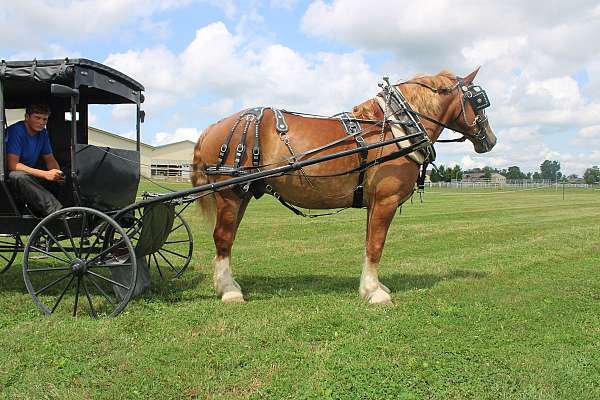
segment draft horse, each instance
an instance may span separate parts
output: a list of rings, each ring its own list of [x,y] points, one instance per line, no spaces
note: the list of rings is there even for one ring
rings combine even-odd
[[[412,195],[419,175],[420,165],[408,156],[390,159],[372,166],[361,175],[356,168],[361,164],[360,155],[351,155],[308,166],[296,173],[264,179],[263,185],[289,204],[308,209],[324,209],[352,207],[358,177],[362,177],[362,205],[367,208],[367,221],[364,262],[359,287],[360,296],[372,304],[391,304],[390,290],[378,280],[378,268],[389,226],[398,208]],[[310,116],[264,108],[264,114],[250,136],[256,133],[256,140],[260,140],[260,167],[253,167],[249,156],[239,153],[223,155],[223,145],[228,135],[232,143],[244,143],[248,129],[236,129],[236,125],[244,125],[244,112],[239,112],[209,126],[200,136],[194,150],[192,181],[194,186],[230,178],[232,174],[209,174],[210,166],[238,164],[236,171],[248,170],[253,171],[286,161],[304,152],[322,147],[321,156],[358,146],[337,118]],[[431,76],[418,76],[410,80],[393,85],[405,98],[422,125],[430,142],[435,144],[444,128],[452,129],[470,141],[478,154],[490,151],[497,141],[483,110],[489,103],[480,108],[471,99],[483,90],[472,83],[479,69],[462,78],[447,71]],[[239,187],[219,191],[198,200],[199,206],[205,215],[213,218],[215,224],[213,234],[216,251],[214,262],[214,287],[223,302],[244,302],[242,289],[233,276],[231,266],[231,251],[237,231],[251,197],[243,194]],[[383,121],[391,116],[388,110],[373,98],[353,108],[353,114],[362,127],[364,142],[372,143],[393,137],[391,124]],[[396,146],[386,146],[368,152],[366,162],[382,158],[397,150]],[[283,133],[277,130],[277,113],[284,114],[288,130]],[[337,142],[333,147],[327,147],[331,142]]]

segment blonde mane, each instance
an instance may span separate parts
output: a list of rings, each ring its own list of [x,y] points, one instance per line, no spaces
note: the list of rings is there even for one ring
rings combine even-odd
[[[415,110],[426,115],[439,115],[441,112],[441,107],[440,98],[431,90],[425,87],[415,84],[402,84],[402,92],[408,101]],[[447,70],[444,70],[436,75],[425,75],[421,74],[416,76],[409,81],[419,82],[436,89],[451,87],[455,82],[456,75]],[[357,118],[372,119],[376,119],[376,113],[379,108],[375,99],[369,99],[353,108],[353,113]]]

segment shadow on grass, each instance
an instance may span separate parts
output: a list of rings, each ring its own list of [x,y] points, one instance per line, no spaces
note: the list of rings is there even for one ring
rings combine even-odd
[[[274,297],[293,297],[311,295],[317,293],[353,293],[358,291],[359,283],[359,275],[355,278],[323,275],[272,276],[264,276],[242,275],[237,278],[245,295],[258,300]],[[480,271],[454,270],[446,273],[436,274],[408,274],[398,273],[382,277],[382,283],[389,287],[392,293],[398,293],[418,289],[428,289],[443,281],[458,279],[484,279],[488,274]]]
[[[273,276],[239,275],[237,278],[247,299],[255,301],[269,299],[275,297],[292,297],[307,296],[322,293],[354,293],[358,291],[359,281],[359,276],[351,277],[311,274],[313,275]],[[150,288],[142,294],[141,298],[161,301],[167,303],[174,303],[212,299],[216,298],[212,287],[208,294],[195,292],[196,287],[207,283],[207,275],[203,273],[194,273],[188,272],[181,277],[173,280],[161,280],[158,276],[153,276]],[[454,270],[445,273],[435,274],[411,274],[399,273],[383,276],[382,281],[394,294],[417,289],[425,289],[432,288],[440,282],[458,279],[484,279],[488,274],[480,271]],[[15,267],[0,276],[0,292],[10,292],[27,293],[22,277],[21,269]]]
[[[206,280],[206,274],[193,271],[188,271],[178,278],[174,279],[161,279],[158,273],[154,269],[151,273],[151,283],[150,288],[143,293],[142,297],[147,298],[158,298],[170,302],[181,297],[181,293],[197,288],[202,282]],[[13,266],[4,273],[0,275],[0,292],[28,293],[23,278],[22,270],[21,266]],[[58,285],[44,293],[51,295],[60,293],[65,285]],[[44,278],[50,282],[52,279],[47,276]],[[199,296],[199,298],[205,298],[209,296]],[[55,273],[57,277],[62,276]]]

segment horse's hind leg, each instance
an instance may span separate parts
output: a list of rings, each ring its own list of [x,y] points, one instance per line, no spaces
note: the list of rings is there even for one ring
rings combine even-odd
[[[379,282],[378,275],[378,268],[383,250],[388,229],[398,207],[399,201],[389,197],[384,201],[375,202],[368,210],[367,233],[365,250],[365,259],[360,282],[359,292],[362,298],[366,299],[372,304],[391,304],[391,298],[389,289]]]
[[[241,199],[231,192],[215,193],[216,205],[216,221],[213,236],[216,249],[216,256],[214,262],[214,272],[213,281],[216,292],[223,302],[244,302],[240,285],[237,283],[233,277],[230,264],[231,256],[231,250],[237,230],[242,219],[250,198]]]

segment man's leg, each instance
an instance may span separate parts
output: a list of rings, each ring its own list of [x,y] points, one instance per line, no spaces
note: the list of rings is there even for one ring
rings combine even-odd
[[[26,203],[36,215],[42,216],[46,216],[62,208],[62,204],[43,186],[41,179],[34,177],[34,176],[23,171],[11,171],[9,174],[9,180],[14,188],[25,201]]]

